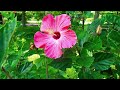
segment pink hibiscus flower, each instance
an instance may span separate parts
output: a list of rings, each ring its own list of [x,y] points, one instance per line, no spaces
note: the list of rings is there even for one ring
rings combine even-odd
[[[45,53],[47,57],[52,58],[54,59],[59,58],[62,56],[63,52],[62,53],[62,48],[69,48],[73,47],[74,44],[75,46],[77,39],[77,37],[74,31],[72,30],[67,29],[71,26],[69,25],[71,25],[70,16],[69,16],[66,14],[59,15],[54,18],[53,15],[49,14],[48,15],[44,17],[41,24],[41,29],[40,27],[41,32],[39,31],[35,33],[34,38],[34,43],[37,48],[44,48]]]

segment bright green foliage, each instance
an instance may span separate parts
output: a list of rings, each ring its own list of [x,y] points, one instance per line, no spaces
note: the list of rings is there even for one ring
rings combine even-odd
[[[115,10],[114,12],[108,11],[100,11],[100,13],[99,18],[98,18],[94,20],[94,15],[96,14],[90,11],[26,11],[26,20],[33,21],[33,20],[37,20],[37,22],[38,26],[30,26],[22,27],[21,24],[21,11],[17,11],[16,18],[15,15],[12,11],[1,11],[3,18],[4,24],[0,24],[0,66],[0,78],[3,79],[7,79],[11,78],[16,79],[119,79],[120,77],[120,15],[115,13],[117,12]],[[41,21],[43,17],[44,16],[49,13],[54,15],[54,16],[62,14],[69,14],[71,17],[71,27],[76,33],[77,37],[77,41],[76,45],[72,48],[63,49],[64,54],[61,58],[55,59],[54,60],[46,57],[44,53],[44,50],[39,48],[39,49],[35,48],[32,46],[34,41],[33,40],[35,32],[39,31],[40,29]],[[101,28],[100,34],[96,33],[96,30],[100,30],[98,27],[99,25]],[[91,21],[91,23],[89,22],[87,21]]]
[[[76,68],[70,67],[72,68],[66,68],[66,72],[65,72],[67,77],[65,78],[72,79],[77,79],[78,78],[78,74],[75,69]]]

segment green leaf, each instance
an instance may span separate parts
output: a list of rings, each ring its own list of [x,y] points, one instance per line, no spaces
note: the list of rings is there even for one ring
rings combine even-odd
[[[0,31],[0,64],[3,58],[4,58],[9,45],[10,41],[15,29],[17,22],[17,18],[14,18],[14,19],[7,23],[6,24],[3,29],[3,30]]]
[[[72,64],[72,59],[70,58],[58,58],[60,59],[53,60],[49,65],[55,68],[65,71],[67,69],[65,68],[70,68]]]
[[[15,16],[14,12],[10,12],[10,15],[9,15],[12,20]]]
[[[87,31],[83,30],[82,29],[78,36],[78,40],[81,42],[79,43],[82,48],[84,46],[82,45],[86,42],[87,42],[88,39],[90,35],[89,35]]]
[[[119,25],[120,16],[119,16],[112,14],[106,14],[105,17],[106,21],[110,23],[117,23],[117,21]]]
[[[33,66],[32,62],[30,65],[29,63],[29,67],[28,65],[24,70],[22,70],[21,74],[24,74],[30,71]]]
[[[97,19],[95,20],[89,25],[87,30],[90,34],[94,34],[95,33],[98,26],[99,25],[101,24],[101,19]]]
[[[108,35],[108,40],[110,38],[112,40],[117,44],[120,44],[120,31],[118,31],[112,30]]]
[[[87,49],[85,48],[83,48],[80,54],[82,57],[92,57],[93,55],[93,53]]]
[[[119,39],[120,35],[120,31],[111,30],[111,33],[110,31],[107,37],[108,46],[110,47],[112,52],[114,51],[115,52],[119,53],[120,47],[120,37]]]
[[[8,20],[8,18],[13,19],[15,16],[14,12],[8,11],[10,12],[6,11],[2,11],[1,13],[3,17],[7,18]]]
[[[114,63],[111,61],[107,60],[104,60],[100,61],[94,64],[94,66],[96,70],[100,70],[101,71],[106,70],[110,68],[110,64],[111,65]]]
[[[88,68],[91,66],[94,60],[94,57],[81,57],[77,59],[77,61],[78,65]]]
[[[106,78],[106,76],[101,74],[100,71],[94,71],[96,72],[92,72],[93,79],[102,79]]]
[[[84,11],[84,17],[89,18],[91,18],[93,15],[94,14],[90,12],[92,11]]]
[[[102,43],[102,46],[105,47],[107,46],[107,34],[108,34],[107,30],[102,29],[102,34],[101,32],[100,39],[103,40],[101,41],[105,43]]]
[[[13,55],[9,55],[8,59],[7,57],[8,62],[13,69],[15,66],[17,66],[17,64],[19,61],[18,57],[19,59],[19,55],[15,54],[11,54]]]
[[[19,65],[18,65],[17,69],[20,74],[25,74],[29,72],[32,68],[34,65],[33,63],[29,62],[28,63],[25,59],[25,61],[21,61],[23,62]]]
[[[15,59],[17,60],[13,60],[12,64],[11,62],[11,67],[14,68],[16,67],[19,61],[19,59]]]
[[[104,23],[106,19],[104,18],[106,17],[101,17],[100,19],[98,18],[96,19],[88,26],[87,30],[91,35],[95,35],[96,34],[96,30],[99,25],[101,25],[101,27]]]
[[[91,68],[88,68],[82,67],[79,73],[78,72],[79,79],[92,79],[92,75],[90,69]]]
[[[39,72],[40,76],[39,78],[44,79],[46,79],[46,74],[45,70],[46,72],[46,67],[43,67],[39,68],[38,74]]]
[[[3,11],[1,13],[3,17],[9,18],[10,17],[9,12]]]
[[[93,40],[84,44],[84,47],[91,51],[94,50],[98,50],[102,49],[102,39],[101,41],[100,37],[94,37]]]
[[[95,63],[93,65],[95,68],[95,70],[100,70],[101,71],[106,70],[110,68],[110,64],[111,66],[114,62],[114,58],[113,54],[107,53],[96,53],[96,55],[94,55],[95,59]]]
[[[3,27],[4,26],[0,24],[0,31]]]
[[[67,74],[68,78],[73,79],[77,79],[78,78],[78,74],[75,69],[76,68],[70,67],[72,68],[66,68],[66,76]]]
[[[36,64],[37,69],[42,66],[45,66],[46,64],[45,58],[40,56],[40,58],[34,61],[35,66]]]
[[[59,75],[58,70],[50,66],[48,66],[49,78],[51,79],[60,78],[58,77]]]
[[[76,58],[76,47],[75,46],[69,49],[63,49],[64,52],[63,57],[68,58],[72,58],[72,59]]]

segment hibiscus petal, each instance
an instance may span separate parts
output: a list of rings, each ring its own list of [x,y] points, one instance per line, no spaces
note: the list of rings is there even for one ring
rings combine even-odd
[[[70,16],[67,15],[67,14],[64,14],[56,16],[55,20],[56,30],[59,31],[66,29],[68,29],[70,26],[71,25]]]
[[[58,42],[56,42],[57,40],[56,41],[53,39],[49,40],[49,41],[46,45],[45,49],[45,53],[47,57],[52,58],[54,59],[59,58],[61,57],[63,53]]]
[[[42,21],[40,30],[44,32],[49,29],[53,29],[54,30],[55,25],[55,21],[53,15],[49,14],[43,18]]]
[[[46,43],[49,38],[47,34],[42,33],[38,31],[38,32],[35,33],[34,38],[34,45],[38,48],[44,48]]]
[[[69,48],[73,47],[76,43],[77,41],[77,37],[74,31],[72,30],[64,30],[66,31],[61,31],[61,36],[59,40],[59,41],[61,44],[61,48]]]

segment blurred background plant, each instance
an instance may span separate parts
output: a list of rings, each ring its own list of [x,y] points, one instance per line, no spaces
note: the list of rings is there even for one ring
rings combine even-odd
[[[119,11],[1,11],[0,14],[0,22],[1,20],[0,29],[0,69],[1,67],[0,74],[0,78],[3,79],[24,79],[22,78],[29,79],[33,79],[31,78],[38,79],[119,79],[120,77],[120,37],[120,18]],[[70,15],[72,24],[71,28],[76,32],[78,39],[77,43],[73,48],[69,49],[64,49],[64,54],[61,58],[54,60],[51,59],[46,57],[44,53],[43,49],[36,49],[33,44],[33,37],[35,33],[36,32],[40,30],[40,27],[42,19],[46,14],[53,14],[54,16],[62,14],[66,14]]]

